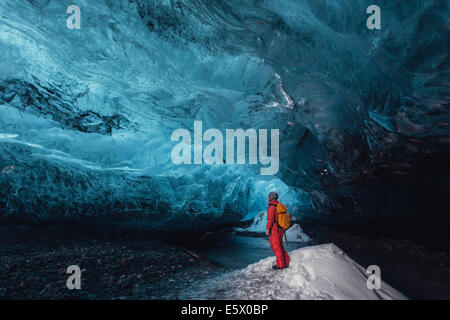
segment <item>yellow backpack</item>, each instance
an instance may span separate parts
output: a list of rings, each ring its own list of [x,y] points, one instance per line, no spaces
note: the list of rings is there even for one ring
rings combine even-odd
[[[287,230],[291,225],[290,220],[290,216],[285,205],[284,205],[280,203],[276,206],[277,212],[277,222],[279,226],[285,230]]]

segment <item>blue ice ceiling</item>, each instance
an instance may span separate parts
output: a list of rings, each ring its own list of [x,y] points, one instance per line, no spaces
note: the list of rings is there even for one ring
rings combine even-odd
[[[377,215],[380,199],[395,206],[400,198],[406,211],[420,189],[399,189],[409,178],[418,184],[424,174],[428,184],[450,187],[447,162],[450,143],[448,24],[449,7],[447,1],[267,0],[263,1],[205,0],[75,1],[81,9],[81,30],[71,30],[66,27],[66,9],[74,1],[38,0],[0,2],[0,209],[1,215],[46,219],[65,217],[103,216],[127,217],[156,224],[178,217],[205,215],[223,221],[252,216],[265,208],[266,194],[272,189],[280,190],[286,200],[298,212],[328,213],[339,210],[362,214],[367,209]],[[192,130],[194,120],[201,120],[206,128],[280,129],[280,172],[274,177],[261,177],[258,166],[175,166],[171,160],[171,133],[180,127]],[[368,30],[366,8],[374,3],[382,7],[382,30]]]

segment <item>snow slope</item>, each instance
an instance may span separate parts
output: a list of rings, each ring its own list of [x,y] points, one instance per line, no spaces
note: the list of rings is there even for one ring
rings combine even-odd
[[[270,300],[274,299],[287,300],[314,300],[318,299],[343,300],[376,300],[407,299],[405,296],[384,282],[382,282],[380,290],[371,290],[367,288],[367,279],[366,270],[359,265],[333,244],[328,244],[304,248],[290,252],[291,260],[290,268],[274,272],[271,267],[274,263],[274,257],[264,259],[241,270],[212,279],[208,280],[191,290],[195,291],[186,298],[215,299],[229,299]]]
[[[267,222],[267,216],[266,212],[262,212],[256,216],[253,220],[252,224],[247,228],[235,228],[235,231],[240,232],[264,233],[266,228]],[[306,242],[310,240],[310,238],[307,234],[303,232],[303,230],[299,224],[294,224],[287,230],[286,234],[288,241],[293,243],[296,242]]]

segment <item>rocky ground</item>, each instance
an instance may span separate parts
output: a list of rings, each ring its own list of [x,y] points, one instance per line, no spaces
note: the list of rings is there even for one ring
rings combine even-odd
[[[20,227],[16,226],[0,226],[0,299],[162,299],[176,299],[178,289],[189,286],[198,279],[206,277],[220,271],[221,267],[213,262],[199,256],[195,253],[181,248],[169,245],[153,237],[150,237],[148,232],[117,230],[97,230],[89,228],[72,228],[49,226]],[[68,290],[66,284],[67,279],[70,275],[65,272],[69,265],[77,265],[82,269],[81,290]]]
[[[52,225],[19,226],[7,225],[0,225],[0,299],[178,299],[180,293],[193,286],[200,280],[204,280],[230,270],[209,259],[199,247],[207,245],[215,245],[208,233],[187,245],[187,238],[169,243],[158,238],[150,232],[104,226],[100,228],[64,224],[64,226]],[[304,231],[313,238],[307,245],[334,243],[356,261],[364,267],[374,264],[381,266],[382,279],[412,299],[450,299],[450,250],[433,250],[426,246],[417,244],[407,240],[369,237],[332,230],[321,225],[304,224]],[[81,290],[68,290],[66,284],[69,275],[65,272],[69,265],[78,265],[82,271]],[[248,248],[236,248],[236,250],[248,250]]]

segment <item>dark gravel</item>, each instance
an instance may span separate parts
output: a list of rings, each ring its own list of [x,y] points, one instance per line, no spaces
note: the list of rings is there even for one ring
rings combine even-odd
[[[0,299],[177,299],[179,290],[191,286],[195,281],[221,271],[221,267],[209,260],[186,250],[166,243],[152,236],[150,232],[133,230],[97,229],[76,226],[72,227],[50,226],[10,226],[2,225],[0,229]],[[67,278],[71,275],[65,272],[69,265],[78,265],[82,271],[81,282],[81,290],[69,290],[66,285]]]

